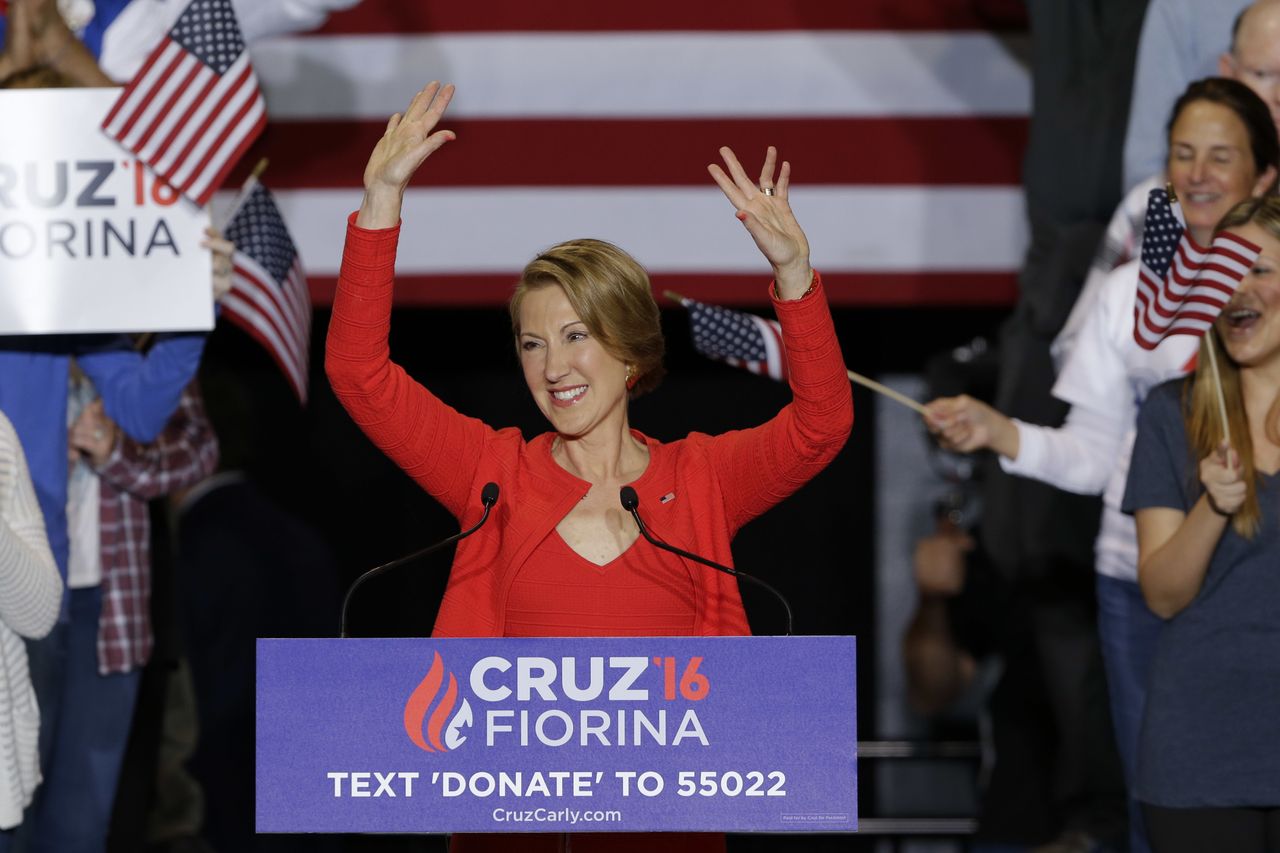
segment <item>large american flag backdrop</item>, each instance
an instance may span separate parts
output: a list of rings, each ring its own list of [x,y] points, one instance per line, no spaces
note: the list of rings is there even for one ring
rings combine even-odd
[[[431,78],[459,86],[446,123],[459,136],[421,170],[406,198],[396,300],[403,305],[486,305],[505,300],[515,274],[539,248],[571,237],[594,236],[620,243],[652,271],[655,286],[718,304],[764,303],[766,266],[705,170],[721,144],[732,145],[753,171],[771,143],[793,164],[793,202],[834,303],[846,305],[1010,304],[1025,243],[1019,168],[1027,130],[1031,82],[1015,57],[1026,43],[1020,2],[858,0],[848,3],[743,0],[730,6],[662,0],[639,4],[605,4],[592,0],[493,0],[479,4],[366,0],[311,34],[256,42],[250,50],[268,101],[270,126],[241,169],[268,155],[270,182],[307,267],[315,303],[331,300],[347,215],[359,205],[362,166],[390,116]]]

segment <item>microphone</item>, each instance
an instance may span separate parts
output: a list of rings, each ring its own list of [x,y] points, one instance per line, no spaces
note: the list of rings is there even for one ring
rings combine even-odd
[[[439,542],[403,557],[396,559],[364,572],[351,584],[346,593],[342,605],[340,619],[340,638],[347,638],[347,620],[349,604],[355,591],[366,581],[391,569],[440,549],[473,534],[485,524],[490,515],[491,510],[498,500],[500,490],[496,483],[488,482],[481,489],[481,500],[484,508],[481,519],[473,526],[465,531],[461,531]]]
[[[793,620],[791,608],[786,598],[770,584],[747,573],[728,567],[661,541],[650,534],[638,511],[639,498],[634,488],[624,485],[620,490],[620,501],[623,509],[632,515],[642,536],[651,544],[658,548],[732,576],[748,580],[765,589],[778,599],[785,611],[787,628],[784,636],[791,636],[793,629]]]

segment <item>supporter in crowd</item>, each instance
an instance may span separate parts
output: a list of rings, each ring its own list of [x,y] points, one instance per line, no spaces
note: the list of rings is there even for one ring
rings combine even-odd
[[[11,850],[14,832],[41,779],[37,748],[40,712],[28,673],[27,657],[22,638],[39,639],[51,629],[57,617],[63,586],[45,534],[41,512],[18,437],[9,419],[0,412],[0,851]]]
[[[1136,257],[1140,245],[1150,190],[1166,185],[1167,128],[1164,122],[1168,108],[1188,83],[1211,74],[1216,61],[1217,75],[1246,84],[1270,107],[1273,121],[1280,127],[1280,1],[1260,0],[1238,14],[1229,40],[1204,41],[1242,5],[1241,0],[1156,0],[1148,10],[1127,144],[1151,146],[1150,161],[1135,178],[1111,219],[1101,245],[1095,255],[1082,290],[1053,345],[1053,354],[1059,368],[1069,353],[1110,271]],[[1144,73],[1144,58],[1152,40],[1161,45],[1152,52],[1179,51],[1178,73],[1153,59],[1149,64],[1160,68]],[[1180,52],[1205,54],[1194,61]],[[1228,52],[1219,51],[1229,43]]]
[[[1221,227],[1261,247],[1260,255],[1208,335],[1204,335],[1194,375],[1156,387],[1143,405],[1122,508],[1135,514],[1139,549],[1139,581],[1148,604],[1166,621],[1153,658],[1137,768],[1136,793],[1142,802],[1153,847],[1160,853],[1219,850],[1247,853],[1280,850],[1280,609],[1280,492],[1276,479],[1280,471],[1280,200],[1270,197],[1240,204],[1223,219]]]
[[[10,18],[14,17],[13,7],[25,5],[34,18],[39,40],[37,61],[73,78],[80,78],[76,68],[83,68],[85,73],[99,73],[108,81],[124,82],[132,78],[192,0],[100,0],[71,4],[71,19],[64,24],[57,0],[9,0]],[[330,12],[355,6],[360,0],[231,0],[245,43],[288,33],[310,30],[323,24]],[[87,56],[92,64],[91,71],[78,54],[80,48],[65,40],[64,36],[75,36],[84,43],[83,56]],[[6,25],[5,17],[0,14],[0,41],[4,40]],[[0,59],[0,78],[4,77],[5,60]]]
[[[725,635],[750,633],[736,582],[639,542],[637,527],[619,505],[619,488],[631,483],[663,538],[723,563],[731,563],[730,539],[742,525],[788,496],[820,471],[842,448],[852,423],[852,399],[820,278],[809,266],[807,241],[788,205],[790,169],[770,147],[758,183],[750,180],[729,148],[720,149],[730,174],[715,165],[709,169],[776,274],[771,296],[781,323],[794,398],[772,421],[753,429],[662,444],[629,428],[628,400],[655,387],[662,375],[663,339],[648,277],[636,262],[614,245],[579,239],[551,247],[526,266],[511,301],[512,328],[527,387],[553,430],[526,442],[516,429],[497,430],[455,412],[389,360],[387,341],[403,192],[422,162],[454,135],[435,128],[454,92],[434,82],[415,97],[404,115],[393,117],[365,167],[365,201],[351,220],[327,343],[326,370],[340,400],[369,437],[466,525],[475,522],[483,485],[492,480],[503,490],[491,525],[460,545],[434,628],[434,636]],[[665,836],[659,841],[584,835],[573,838],[573,849],[725,849],[722,836]],[[454,849],[561,849],[558,836],[510,841],[454,837]]]
[[[148,500],[191,486],[214,471],[218,448],[194,383],[183,390],[178,408],[155,441],[143,445],[121,434],[84,376],[73,376],[71,405],[79,409],[69,434],[71,456],[69,597],[70,623],[62,701],[58,714],[45,716],[53,740],[46,781],[22,835],[30,841],[27,849],[57,851],[102,850],[105,843],[141,675],[152,651],[150,530]]]
[[[32,461],[40,460],[38,492],[45,501],[54,551],[76,590],[68,599],[68,616],[53,635],[30,650],[42,712],[41,755],[46,781],[21,832],[24,850],[102,850],[136,694],[139,666],[150,652],[147,513],[142,501],[125,496],[110,482],[100,488],[99,477],[78,460],[83,455],[105,465],[119,435],[150,442],[169,417],[186,382],[193,376],[203,345],[203,335],[163,335],[144,357],[122,336],[11,337],[0,341],[1,398],[15,407],[20,432],[41,437]],[[19,0],[11,3],[5,57],[11,68],[6,85],[24,87],[111,84],[50,4]],[[80,523],[68,531],[67,509]],[[225,252],[214,266],[230,270]],[[52,441],[63,441],[51,460]],[[118,453],[110,461],[123,465]]]
[[[1271,4],[1271,0],[1261,0],[1250,5],[1247,0],[1149,0],[1138,46],[1124,152],[1124,189],[1128,191],[1163,169],[1166,142],[1160,129],[1168,107],[1192,81],[1216,74],[1236,78],[1233,68],[1236,59],[1245,59],[1248,66],[1260,70],[1274,67],[1276,38],[1249,43],[1240,39],[1241,27],[1245,25],[1239,13],[1247,7],[1260,9]],[[1260,96],[1269,101],[1268,93],[1259,92]],[[1229,44],[1231,49],[1224,54],[1224,46]]]
[[[1135,753],[1148,667],[1160,623],[1144,605],[1137,584],[1137,550],[1133,522],[1119,511],[1139,402],[1154,385],[1189,370],[1195,354],[1195,342],[1185,336],[1172,336],[1152,351],[1141,349],[1132,338],[1139,263],[1132,260],[1109,276],[1055,385],[1054,394],[1072,406],[1066,423],[1060,430],[1038,427],[1007,417],[982,402],[963,396],[931,402],[929,423],[950,447],[967,452],[985,448],[998,452],[1002,467],[1015,474],[1044,480],[1064,489],[1087,494],[1104,492],[1104,515],[1096,549],[1100,628],[1118,743],[1131,787],[1135,769]],[[1219,77],[1193,83],[1176,103],[1168,127],[1169,175],[1183,208],[1191,235],[1206,246],[1220,217],[1236,203],[1274,191],[1280,160],[1280,143],[1267,106],[1245,85]],[[1133,844],[1143,850],[1142,835],[1134,835]],[[1140,828],[1141,819],[1134,810],[1130,819]]]

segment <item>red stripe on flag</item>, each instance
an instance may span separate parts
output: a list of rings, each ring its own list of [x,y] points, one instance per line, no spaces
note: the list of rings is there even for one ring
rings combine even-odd
[[[1016,273],[922,273],[874,274],[823,272],[823,282],[830,304],[839,307],[1012,307],[1018,293]],[[455,274],[397,276],[394,300],[399,307],[451,306],[456,307],[480,307],[504,305],[510,296],[517,274]],[[699,301],[728,306],[767,306],[767,276],[744,274],[687,274],[669,273],[650,276],[655,294],[667,288]],[[309,277],[312,305],[331,306],[337,277]]]
[[[553,3],[531,3],[526,0],[489,0],[483,3],[406,2],[402,0],[364,0],[356,8],[335,13],[319,32],[323,34],[387,34],[515,31],[546,32],[633,31],[894,30],[924,31],[943,30],[1023,31],[1028,27],[1024,4],[1015,0],[929,0],[920,3],[897,0],[847,0],[843,2],[780,3],[775,0],[739,0],[730,6],[684,0],[650,0],[642,4],[602,3],[597,0],[559,0]]]
[[[439,165],[419,175],[421,184],[433,186],[707,186],[706,164],[714,161],[719,147],[728,143],[740,153],[762,151],[769,145],[777,146],[783,157],[798,165],[794,179],[805,184],[914,185],[1019,185],[1020,163],[1028,135],[1025,118],[890,118],[850,119],[689,120],[460,120],[447,122],[459,139],[438,153]],[[263,156],[271,160],[271,185],[278,189],[325,188],[359,188],[367,157],[385,130],[385,122],[301,121],[273,123],[229,178],[238,185]],[[511,157],[513,144],[519,146],[520,157]]]

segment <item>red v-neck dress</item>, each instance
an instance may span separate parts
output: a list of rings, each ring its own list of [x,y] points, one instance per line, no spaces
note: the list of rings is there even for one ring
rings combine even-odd
[[[601,567],[575,552],[554,529],[517,572],[508,594],[505,633],[509,637],[586,636],[691,636],[696,613],[694,584],[680,558],[663,551],[641,538],[611,562]]]

